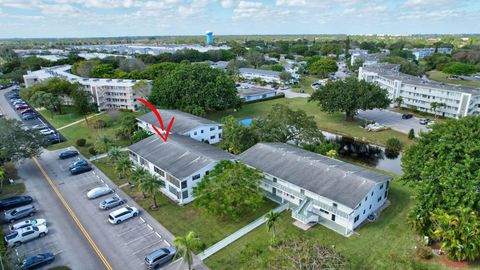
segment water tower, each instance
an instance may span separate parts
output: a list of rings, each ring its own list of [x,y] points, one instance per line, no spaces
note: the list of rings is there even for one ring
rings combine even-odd
[[[212,45],[213,43],[213,32],[211,31],[206,31],[205,36],[206,34],[206,44],[208,45]]]

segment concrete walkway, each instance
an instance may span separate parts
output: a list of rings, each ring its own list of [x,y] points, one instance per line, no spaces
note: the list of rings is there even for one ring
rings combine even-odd
[[[246,234],[267,222],[267,218],[264,215],[251,223],[242,228],[230,235],[218,242],[202,252],[198,256],[201,260],[205,260],[205,259],[219,251]],[[275,212],[281,212],[288,209],[288,203],[285,203],[272,210]]]
[[[96,155],[90,158],[89,157],[89,161],[93,161],[98,160],[104,158],[108,156],[108,153],[104,153],[102,154]],[[120,151],[124,152],[128,150],[127,148],[121,148]]]
[[[68,124],[59,128],[57,128],[57,130],[61,130],[67,128],[71,126],[82,122],[86,120],[83,117],[82,119]],[[89,119],[96,116],[103,114],[105,112],[101,112],[96,114],[95,114],[88,117],[86,118]]]
[[[281,90],[277,91],[280,93],[284,93],[285,94],[285,98],[296,98],[301,97],[306,98],[310,97],[310,94],[306,93],[299,93],[295,92],[291,89],[290,88],[286,90]]]

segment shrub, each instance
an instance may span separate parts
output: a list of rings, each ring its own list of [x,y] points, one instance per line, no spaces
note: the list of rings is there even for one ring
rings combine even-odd
[[[416,254],[419,258],[424,259],[431,259],[433,257],[433,253],[431,248],[427,246],[418,246],[416,250]]]
[[[395,138],[389,138],[386,142],[386,150],[393,152],[399,152],[401,151],[403,146],[399,139]]]
[[[97,152],[94,147],[90,147],[92,148],[89,148],[89,153],[92,155],[96,155],[97,153]]]
[[[107,127],[107,123],[103,120],[99,119],[100,120],[96,120],[93,125],[93,128],[98,129]]]
[[[408,134],[408,139],[413,140],[415,137],[415,133],[413,128],[411,129],[410,130]]]
[[[86,139],[82,138],[81,138],[77,140],[76,143],[77,146],[82,147],[86,145]]]
[[[134,112],[130,109],[126,109],[123,108],[118,110],[121,112]]]
[[[3,167],[4,167],[6,175],[6,179],[17,179],[19,178],[17,172],[17,170],[14,163],[10,162],[6,162]]]

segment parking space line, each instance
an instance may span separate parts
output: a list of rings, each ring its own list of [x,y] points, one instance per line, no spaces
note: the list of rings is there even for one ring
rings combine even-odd
[[[157,232],[155,232],[156,235],[161,239],[162,239],[162,236]]]
[[[164,241],[166,245],[171,246],[171,244],[164,239],[163,241]]]
[[[153,229],[148,223],[147,226],[150,230],[154,230]]]
[[[138,229],[137,227],[134,227],[124,232],[117,234],[120,236],[124,235],[135,230],[139,230]]]
[[[61,202],[75,222],[93,249],[104,265],[108,270],[113,270],[113,269],[105,257],[84,227],[76,215],[70,207],[62,195],[54,184],[52,180],[45,171],[37,159],[38,158],[32,157],[33,160],[38,168]]]
[[[142,222],[143,223],[147,222],[141,217],[139,218]]]
[[[135,255],[145,250],[146,249],[152,248],[154,246],[159,244],[160,243],[162,242],[160,241],[158,241],[141,249],[134,252],[133,254]]]
[[[145,237],[151,235],[149,234],[153,234],[153,232],[150,233],[142,235],[139,237],[125,243],[125,245],[129,245]]]

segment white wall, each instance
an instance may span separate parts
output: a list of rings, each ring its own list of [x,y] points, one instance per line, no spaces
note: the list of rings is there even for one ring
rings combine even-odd
[[[207,141],[211,144],[219,143],[222,139],[221,137],[223,130],[222,125],[218,124],[219,125],[206,125],[198,127],[180,135],[187,136],[195,140],[200,141]],[[144,121],[138,121],[138,125],[139,127],[148,131],[155,134],[155,131],[150,124]]]

